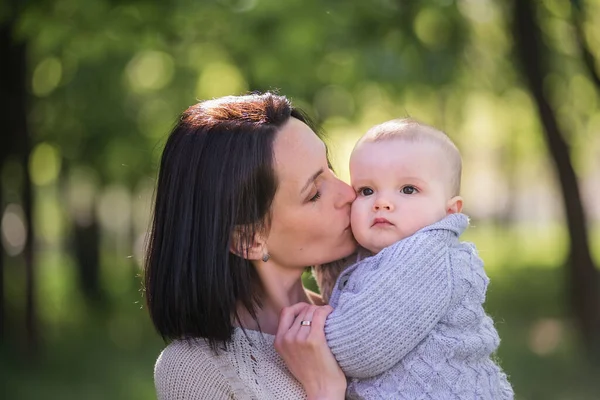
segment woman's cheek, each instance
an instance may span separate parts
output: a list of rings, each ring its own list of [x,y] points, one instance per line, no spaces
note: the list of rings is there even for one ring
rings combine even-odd
[[[362,225],[361,222],[363,213],[362,210],[361,204],[358,203],[358,199],[352,204],[351,213],[351,217],[350,219],[353,232],[359,231]],[[356,237],[356,232],[355,235]]]

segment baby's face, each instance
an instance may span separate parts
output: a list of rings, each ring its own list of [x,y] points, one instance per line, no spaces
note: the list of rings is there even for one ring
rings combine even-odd
[[[442,219],[446,216],[451,195],[449,187],[450,175],[444,155],[440,149],[429,143],[414,143],[392,138],[376,142],[365,142],[359,145],[351,155],[350,164],[351,183],[357,193],[357,197],[352,206],[351,219],[352,231],[360,245],[375,253],[392,244],[413,234],[422,228]]]

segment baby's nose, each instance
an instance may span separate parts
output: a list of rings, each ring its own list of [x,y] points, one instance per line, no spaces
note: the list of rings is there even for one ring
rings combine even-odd
[[[374,210],[377,211],[392,211],[393,209],[393,203],[384,198],[380,198],[375,201],[374,206]]]

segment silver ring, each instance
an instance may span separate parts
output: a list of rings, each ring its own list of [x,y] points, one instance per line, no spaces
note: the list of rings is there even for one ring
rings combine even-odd
[[[300,323],[301,326],[311,326],[312,322],[313,321],[306,320],[302,320]]]

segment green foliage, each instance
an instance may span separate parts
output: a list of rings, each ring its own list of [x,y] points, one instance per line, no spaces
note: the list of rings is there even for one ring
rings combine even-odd
[[[488,309],[496,320],[503,340],[498,357],[514,383],[519,399],[598,399],[597,372],[582,359],[579,340],[567,316],[561,266],[568,248],[555,177],[547,155],[535,105],[523,85],[514,61],[509,2],[454,0],[384,0],[362,1],[324,0],[181,0],[166,2],[143,0],[34,0],[19,2],[13,38],[28,45],[30,107],[28,121],[35,144],[30,161],[36,196],[35,212],[38,270],[37,300],[42,330],[42,356],[33,367],[25,361],[20,348],[3,348],[0,369],[9,398],[153,398],[152,366],[162,346],[141,307],[136,276],[151,201],[153,182],[162,145],[178,114],[197,100],[252,91],[280,90],[324,125],[337,173],[347,181],[348,156],[357,138],[376,122],[409,115],[443,128],[460,147],[464,162],[463,194],[475,224],[466,237],[477,244],[492,276]],[[538,2],[538,18],[550,56],[546,61],[552,72],[543,78],[546,91],[570,143],[574,165],[587,194],[590,220],[598,221],[597,191],[600,132],[599,91],[583,64],[573,34],[573,3],[586,11],[581,22],[592,53],[600,60],[600,5],[591,0],[574,2],[546,0]],[[81,299],[69,239],[71,220],[84,220],[98,214],[103,230],[102,281],[109,298],[107,310],[90,310]],[[23,266],[11,258],[5,270],[7,311],[10,321],[20,321],[24,309]],[[3,166],[4,200],[15,204],[23,170],[14,160]],[[592,250],[600,261],[600,233],[592,221]],[[12,15],[6,3],[0,2],[0,21],[6,21]],[[21,326],[9,327],[9,340],[18,342]],[[305,273],[307,287],[317,288]]]
[[[32,127],[38,140],[48,141],[59,147],[70,165],[87,165],[98,171],[103,182],[122,181],[130,186],[155,168],[156,156],[153,147],[167,132],[176,115],[196,99],[255,90],[279,90],[304,105],[321,119],[339,115],[350,118],[355,111],[353,93],[366,81],[379,83],[393,97],[400,95],[408,86],[420,83],[436,87],[449,83],[456,77],[458,60],[466,41],[466,29],[454,4],[431,2],[425,6],[404,2],[392,2],[290,1],[283,3],[274,0],[220,1],[180,1],[173,4],[137,1],[118,5],[99,0],[78,1],[62,0],[55,2],[31,2],[19,18],[17,34],[29,43],[33,78],[31,88],[34,95]]]

